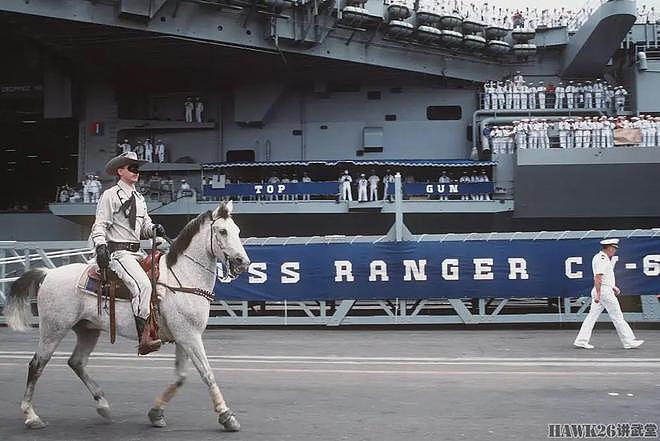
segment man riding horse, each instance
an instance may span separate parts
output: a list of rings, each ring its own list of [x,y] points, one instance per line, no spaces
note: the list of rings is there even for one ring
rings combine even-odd
[[[148,161],[138,159],[135,152],[126,152],[110,160],[106,165],[105,170],[108,175],[120,177],[117,184],[104,192],[98,202],[95,222],[92,227],[90,238],[95,247],[97,264],[101,270],[110,268],[124,283],[133,296],[131,302],[135,320],[139,345],[138,352],[141,356],[157,350],[161,347],[161,339],[152,339],[150,332],[144,332],[150,312],[150,302],[152,291],[152,285],[148,276],[139,264],[139,260],[146,256],[140,247],[140,238],[150,238],[154,235],[165,236],[163,225],[154,224],[148,214],[145,200],[135,187],[139,177],[139,167]]]

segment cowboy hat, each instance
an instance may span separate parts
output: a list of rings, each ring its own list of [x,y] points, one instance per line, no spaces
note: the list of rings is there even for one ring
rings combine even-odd
[[[108,175],[112,176],[116,175],[116,171],[120,168],[129,165],[134,164],[140,166],[148,162],[149,161],[138,159],[136,152],[127,152],[119,155],[113,158],[105,164],[105,170]]]

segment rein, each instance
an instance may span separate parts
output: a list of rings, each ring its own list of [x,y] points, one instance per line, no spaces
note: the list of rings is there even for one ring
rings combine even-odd
[[[156,284],[164,287],[174,292],[181,292],[193,294],[203,297],[211,303],[214,299],[214,294],[210,291],[199,288],[179,287],[173,287],[161,282],[156,282]]]
[[[210,302],[214,301],[215,296],[213,292],[200,288],[195,287],[191,288],[189,287],[183,287],[181,282],[173,269],[166,265],[167,269],[171,272],[179,285],[179,287],[174,287],[158,281],[154,281],[156,285],[162,286],[174,292],[182,292],[197,295],[203,297]],[[208,268],[184,252],[182,255],[208,272],[214,275],[214,277],[217,276],[217,272]],[[213,245],[213,227],[215,220],[211,223],[210,234],[210,243],[212,255],[217,258],[214,252]],[[164,238],[171,246],[172,241],[169,237]],[[154,235],[154,248],[155,246],[155,233]]]

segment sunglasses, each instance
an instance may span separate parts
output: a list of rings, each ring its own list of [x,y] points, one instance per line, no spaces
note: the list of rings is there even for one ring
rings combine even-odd
[[[135,174],[139,174],[139,166],[137,165],[130,165],[126,167],[127,170]]]

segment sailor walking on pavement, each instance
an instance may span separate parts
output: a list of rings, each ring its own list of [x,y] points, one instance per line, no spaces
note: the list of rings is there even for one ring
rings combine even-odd
[[[119,177],[118,184],[104,191],[97,205],[96,218],[91,230],[90,239],[94,245],[96,253],[96,260],[100,269],[110,269],[124,282],[133,297],[131,302],[135,319],[139,344],[138,352],[143,355],[159,349],[161,344],[159,339],[152,339],[148,330],[144,332],[150,313],[150,300],[152,292],[151,281],[138,261],[146,256],[140,248],[140,239],[152,237],[154,233],[159,236],[166,235],[162,225],[154,224],[148,214],[145,200],[135,187],[139,179],[139,167],[147,161],[138,159],[136,152],[127,152],[112,159],[106,164],[105,171],[110,175]]]
[[[644,341],[636,339],[631,328],[625,320],[616,296],[620,294],[620,290],[616,285],[614,271],[615,262],[613,258],[619,247],[619,239],[605,239],[600,242],[603,249],[592,258],[592,268],[594,276],[594,286],[591,292],[592,300],[589,313],[585,319],[574,342],[574,346],[593,350],[593,345],[589,344],[593,328],[601,312],[606,309],[615,327],[624,349],[638,348]]]

